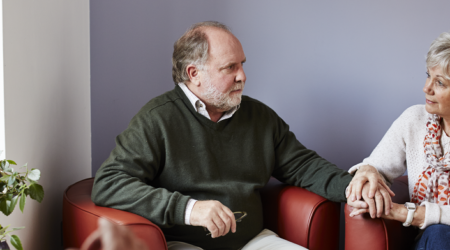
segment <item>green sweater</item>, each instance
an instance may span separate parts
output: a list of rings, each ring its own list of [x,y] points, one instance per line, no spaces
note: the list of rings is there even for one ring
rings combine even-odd
[[[271,109],[257,100],[243,96],[240,108],[231,118],[215,123],[196,112],[181,88],[176,85],[175,89],[149,101],[131,121],[127,129],[116,138],[116,146],[96,174],[92,195],[92,199],[97,205],[111,207],[141,215],[161,227],[168,241],[181,241],[195,245],[205,249],[239,249],[263,229],[262,206],[259,191],[272,176],[285,183],[305,188],[333,201],[345,201],[344,191],[351,179],[350,175],[303,146],[289,130],[289,126]],[[249,215],[237,224],[237,232],[213,239],[207,235],[203,228],[185,225],[184,220],[186,204],[190,198],[201,200],[217,200],[234,211],[246,211]]]

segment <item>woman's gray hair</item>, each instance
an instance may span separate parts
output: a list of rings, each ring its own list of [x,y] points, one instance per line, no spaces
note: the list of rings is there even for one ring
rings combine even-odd
[[[426,59],[426,65],[428,69],[436,66],[440,66],[445,78],[450,81],[450,33],[445,32],[440,34],[438,38],[433,41],[428,52]]]
[[[186,82],[190,80],[185,68],[191,64],[196,65],[201,70],[206,70],[206,64],[208,60],[208,40],[203,28],[206,27],[215,27],[231,33],[230,29],[224,24],[214,21],[207,21],[194,24],[175,42],[172,60],[172,75],[174,83]]]

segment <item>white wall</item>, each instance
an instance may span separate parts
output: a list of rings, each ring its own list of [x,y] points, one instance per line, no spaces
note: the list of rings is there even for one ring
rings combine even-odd
[[[0,5],[0,155],[0,159],[3,159],[5,154],[5,127],[4,100],[4,81],[3,62],[3,51],[1,48],[3,48],[3,16],[2,5]]]
[[[18,232],[26,249],[62,249],[61,244],[62,199],[64,190],[71,184],[91,176],[90,93],[89,28],[89,0],[3,0],[5,78],[6,158],[15,160],[20,165],[28,162],[28,166],[40,169],[42,173],[40,183],[44,186],[45,196],[41,204],[28,198],[23,215],[18,208],[9,218],[0,214],[1,225],[27,226],[24,230]]]

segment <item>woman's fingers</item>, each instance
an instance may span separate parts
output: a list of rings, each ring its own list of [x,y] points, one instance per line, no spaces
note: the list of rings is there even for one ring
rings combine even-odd
[[[365,213],[369,212],[369,210],[367,209],[360,209],[354,208],[352,212],[348,215],[351,217],[352,217]]]
[[[387,191],[381,183],[380,186],[379,190],[382,196],[383,196],[383,200],[384,206],[385,215],[389,215],[390,211],[393,206],[392,199],[391,201],[391,196],[388,189]]]
[[[395,194],[384,181],[382,181],[378,182],[385,188],[392,197],[396,195]]]

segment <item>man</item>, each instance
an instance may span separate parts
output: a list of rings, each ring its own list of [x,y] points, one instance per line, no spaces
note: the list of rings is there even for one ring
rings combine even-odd
[[[333,201],[345,201],[345,190],[352,177],[346,172],[333,165],[299,143],[287,125],[273,110],[256,100],[242,95],[246,80],[243,65],[246,59],[243,49],[238,39],[222,24],[215,22],[205,22],[194,25],[175,43],[173,57],[173,78],[176,85],[175,89],[153,99],[143,107],[130,123],[128,128],[116,138],[116,147],[97,173],[91,199],[97,204],[132,212],[147,218],[162,228],[170,249],[242,249],[258,249],[257,244],[245,245],[252,240],[264,244],[280,240],[289,249],[305,249],[277,237],[274,233],[263,229],[262,210],[259,191],[272,176],[286,183],[306,188]],[[246,211],[248,215],[237,227],[233,211]],[[212,234],[206,237],[205,227]]]

